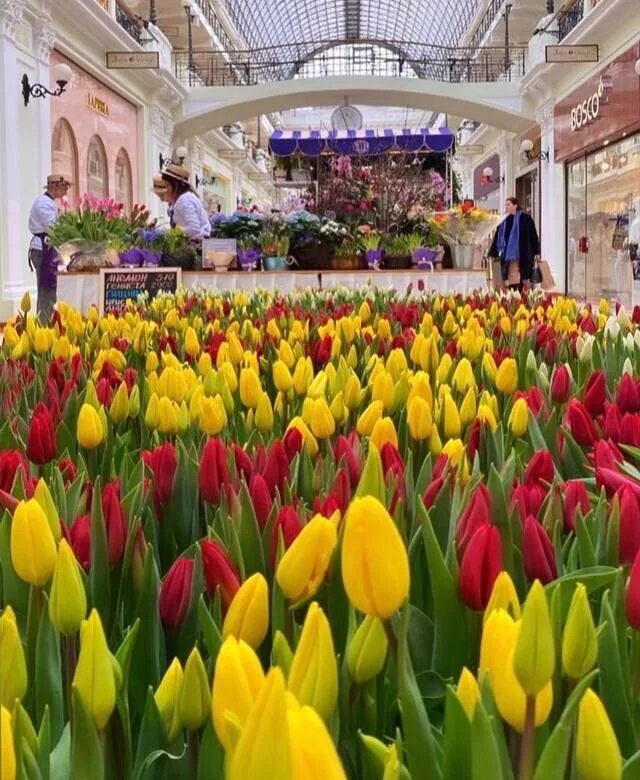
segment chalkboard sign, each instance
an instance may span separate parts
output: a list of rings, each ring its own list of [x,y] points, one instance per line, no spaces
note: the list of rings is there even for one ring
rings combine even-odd
[[[160,292],[175,292],[182,283],[181,268],[100,268],[100,314],[115,313],[123,310],[127,300],[136,300],[140,295],[147,293],[149,301]]]

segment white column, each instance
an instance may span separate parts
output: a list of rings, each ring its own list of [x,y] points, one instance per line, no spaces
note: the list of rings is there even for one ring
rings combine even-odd
[[[159,158],[160,154],[167,158],[171,156],[173,145],[172,141],[173,131],[173,119],[157,105],[153,105],[149,111],[150,130],[148,151],[149,163],[149,169],[156,173],[159,169]],[[150,192],[143,192],[142,201],[149,203],[151,213],[165,222],[167,218],[166,205]],[[151,181],[146,189],[151,189]]]
[[[541,134],[541,151],[549,153],[548,160],[542,160],[540,164],[541,198],[540,210],[541,222],[539,227],[541,238],[541,255],[549,262],[556,284],[556,290],[564,291],[566,280],[566,241],[564,175],[564,164],[555,162],[554,131],[553,123],[555,99],[551,97],[542,102],[536,112],[536,120],[540,126]]]
[[[33,31],[34,52],[36,57],[36,78],[38,82],[53,90],[57,85],[51,83],[52,79],[50,72],[50,55],[55,43],[55,34],[51,18],[47,15],[42,15],[35,20]],[[48,98],[31,101],[28,109],[37,116],[37,137],[38,141],[37,154],[37,167],[43,178],[51,172],[51,143],[52,139],[51,114],[50,101],[57,98]],[[72,82],[67,85],[67,89],[73,89],[73,76]],[[69,174],[74,172],[69,170]]]
[[[512,196],[515,190],[515,182],[513,160],[513,133],[502,132],[498,137],[496,147],[500,162],[500,175],[503,179],[500,185],[500,202],[503,203],[506,198]]]
[[[23,16],[24,0],[0,0],[0,117],[0,203],[0,275],[1,279],[0,300],[0,321],[13,314],[13,301],[25,287],[28,270],[27,259],[27,247],[23,239],[25,230],[22,224],[25,218],[21,195],[25,171],[20,170],[21,122],[24,116],[20,85],[22,70],[18,65],[15,38],[18,26]]]

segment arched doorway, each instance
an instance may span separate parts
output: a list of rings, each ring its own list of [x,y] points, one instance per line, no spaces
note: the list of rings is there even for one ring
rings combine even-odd
[[[128,153],[125,149],[121,147],[118,152],[115,164],[115,197],[116,201],[123,203],[125,214],[130,214],[133,206],[132,183],[132,176],[131,165]]]
[[[59,118],[55,125],[52,133],[51,150],[52,161],[51,172],[65,175],[71,177],[72,183],[67,196],[69,200],[75,200],[79,194],[79,182],[78,151],[75,136],[69,122],[64,118]]]
[[[98,135],[93,135],[90,140],[87,151],[87,192],[92,195],[98,198],[107,198],[109,193],[108,176],[108,166],[107,157],[104,145],[102,141]]]

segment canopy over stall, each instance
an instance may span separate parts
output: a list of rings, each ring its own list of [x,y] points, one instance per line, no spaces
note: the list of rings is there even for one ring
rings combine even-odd
[[[317,130],[275,130],[269,141],[270,151],[276,156],[287,157],[297,154],[313,157],[328,153],[351,156],[371,156],[383,154],[390,151],[396,151],[413,153],[424,152],[445,153],[453,147],[455,137],[452,131],[446,127],[435,128],[423,128],[415,130],[407,128],[397,130],[391,129],[332,130],[328,132]]]

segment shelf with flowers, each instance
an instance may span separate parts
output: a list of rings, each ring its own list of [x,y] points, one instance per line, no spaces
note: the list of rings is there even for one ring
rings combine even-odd
[[[498,215],[470,204],[464,203],[445,211],[432,212],[427,219],[427,223],[432,230],[451,246],[454,267],[468,269],[472,267],[474,252],[477,244],[489,235],[497,226],[500,220]]]

